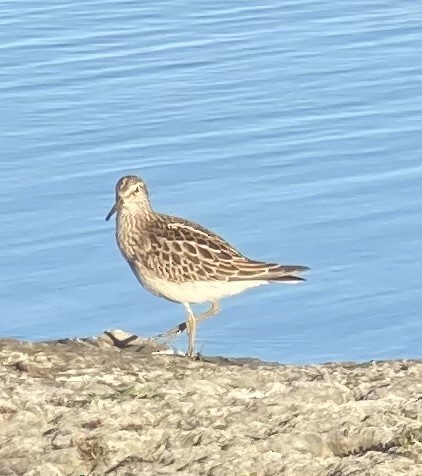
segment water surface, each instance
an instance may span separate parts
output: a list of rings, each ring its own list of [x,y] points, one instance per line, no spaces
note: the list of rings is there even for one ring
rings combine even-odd
[[[222,314],[200,326],[198,345],[205,353],[250,356],[287,362],[420,357],[422,295],[421,131],[422,107],[421,79],[422,9],[419,1],[334,2],[301,0],[292,2],[153,2],[80,0],[32,2],[0,1],[0,206],[2,210],[0,261],[0,300],[2,336],[37,339],[92,335],[116,327],[147,335],[159,333],[183,320],[183,307],[155,297],[141,289],[115,247],[113,224],[103,220],[113,202],[115,181],[123,174],[139,174],[148,182],[155,208],[198,221],[218,232],[252,258],[310,265],[309,281],[301,286],[267,286],[224,301]]]

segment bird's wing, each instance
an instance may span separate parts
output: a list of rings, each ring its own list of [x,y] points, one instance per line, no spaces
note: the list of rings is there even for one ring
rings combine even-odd
[[[175,217],[162,215],[147,225],[146,229],[140,238],[141,242],[138,249],[142,249],[142,264],[157,276],[173,281],[179,282],[213,280],[228,280],[233,273],[232,264],[233,260],[243,258],[242,254],[222,238],[198,224]]]
[[[266,263],[249,260],[221,237],[197,224],[180,218],[162,215],[148,225],[146,232],[142,234],[142,244],[138,247],[142,250],[142,264],[159,277],[179,282],[194,281],[227,281],[251,279],[276,280],[283,280],[283,276],[287,276],[292,272],[298,272],[308,269],[304,267],[283,266],[273,263]]]

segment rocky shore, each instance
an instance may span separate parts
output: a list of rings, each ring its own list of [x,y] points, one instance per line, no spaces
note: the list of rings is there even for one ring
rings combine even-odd
[[[299,366],[272,364],[250,359],[205,358],[195,361],[180,356],[155,353],[161,348],[155,343],[113,332],[93,339],[32,343],[6,339],[0,341],[0,476],[154,475],[265,476],[349,476],[422,475],[422,361],[390,361],[361,364],[345,363]]]

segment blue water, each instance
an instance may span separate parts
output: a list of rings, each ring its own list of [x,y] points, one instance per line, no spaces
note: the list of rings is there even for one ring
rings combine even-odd
[[[176,2],[172,1],[48,0],[42,1],[0,1],[0,241],[0,310],[1,336],[35,339],[95,335],[109,328],[120,328],[147,336],[162,332],[184,319],[184,308],[151,295],[140,287],[116,248],[113,223],[103,221],[114,200],[114,182],[124,174],[139,174],[146,180],[156,209],[198,221],[215,230],[252,258],[311,266],[308,282],[300,286],[267,286],[223,301],[223,313],[200,326],[198,344],[205,354],[253,356],[286,362],[422,357],[422,61],[422,5],[419,0],[335,1],[325,0]],[[176,345],[184,349],[183,338]]]

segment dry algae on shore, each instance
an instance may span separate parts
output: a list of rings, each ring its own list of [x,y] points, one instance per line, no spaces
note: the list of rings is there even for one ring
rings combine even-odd
[[[301,366],[270,364],[251,359],[230,359],[218,358],[195,361],[177,356],[151,354],[156,348],[148,341],[139,349],[139,337],[124,349],[114,345],[108,335],[94,339],[39,343],[31,343],[5,339],[0,340],[0,475],[48,476],[53,475],[208,475],[213,476],[256,475],[335,476],[422,475],[422,363],[418,361],[393,361],[362,364],[333,364]]]

